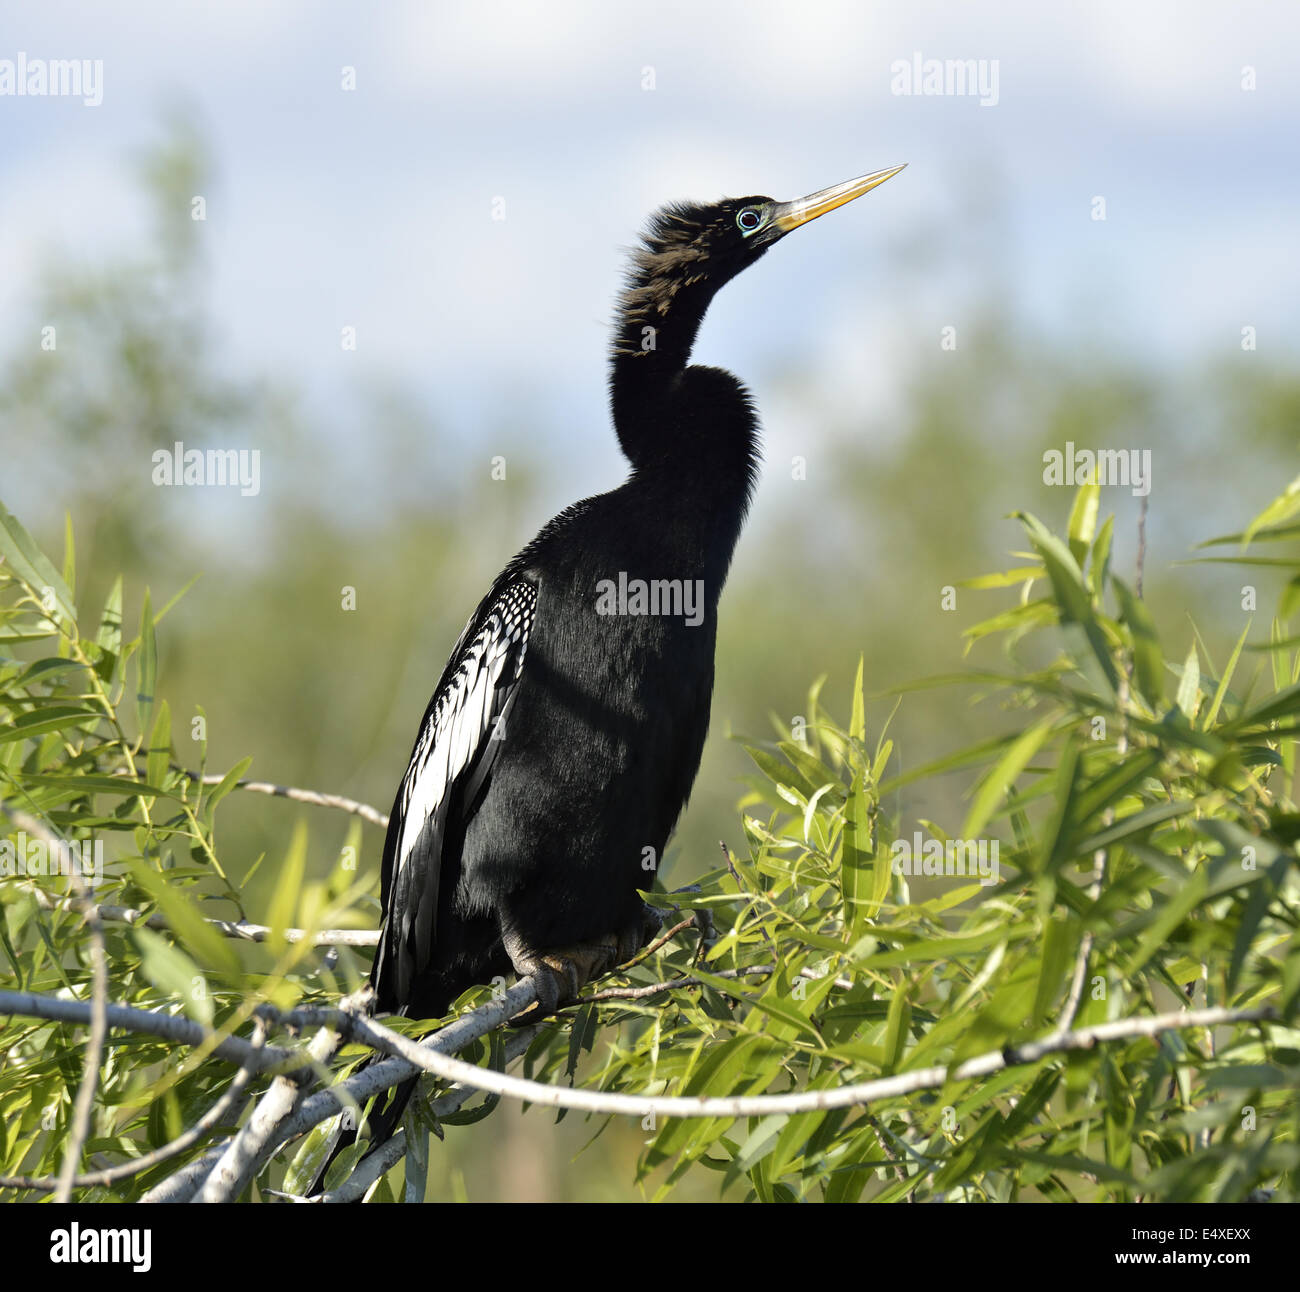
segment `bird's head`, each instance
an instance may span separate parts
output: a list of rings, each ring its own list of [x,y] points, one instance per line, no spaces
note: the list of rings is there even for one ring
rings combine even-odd
[[[621,301],[624,325],[616,345],[616,354],[637,355],[655,350],[635,328],[648,335],[663,325],[678,333],[675,351],[688,350],[707,304],[723,285],[763,255],[769,247],[795,229],[881,185],[905,167],[899,166],[871,173],[785,203],[766,196],[730,198],[709,204],[679,203],[664,207],[653,216],[638,249],[634,252],[628,284]]]

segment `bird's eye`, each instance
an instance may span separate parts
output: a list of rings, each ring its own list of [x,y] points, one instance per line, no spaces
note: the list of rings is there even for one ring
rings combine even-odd
[[[736,220],[738,228],[745,234],[753,233],[763,224],[762,214],[756,208],[745,208],[738,213]]]

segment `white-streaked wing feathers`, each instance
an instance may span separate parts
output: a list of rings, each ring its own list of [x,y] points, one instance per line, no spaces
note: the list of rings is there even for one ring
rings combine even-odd
[[[444,685],[422,729],[403,781],[400,799],[402,814],[401,829],[394,855],[395,875],[401,872],[428,821],[444,803],[451,787],[469,770],[491,740],[523,668],[537,597],[537,586],[524,578],[507,585],[493,602],[474,637],[463,647],[458,667]]]

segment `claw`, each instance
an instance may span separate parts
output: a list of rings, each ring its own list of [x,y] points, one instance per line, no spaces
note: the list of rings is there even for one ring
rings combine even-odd
[[[574,1000],[586,984],[604,975],[636,955],[661,928],[662,914],[644,905],[636,920],[618,933],[568,947],[538,951],[529,947],[515,934],[508,934],[502,941],[520,980],[532,981],[538,1001],[511,1021],[520,1026],[530,1025],[553,1013],[561,1006]]]

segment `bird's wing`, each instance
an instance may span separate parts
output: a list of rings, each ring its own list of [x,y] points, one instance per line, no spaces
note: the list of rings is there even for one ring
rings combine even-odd
[[[473,812],[504,733],[505,721],[519,685],[538,596],[537,584],[525,577],[501,582],[480,605],[462,633],[425,714],[406,773],[399,786],[385,841],[382,881],[384,924],[372,977],[382,1009],[406,1003],[414,980],[430,965],[448,820],[459,824]]]

